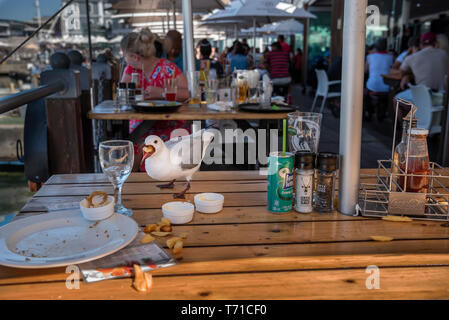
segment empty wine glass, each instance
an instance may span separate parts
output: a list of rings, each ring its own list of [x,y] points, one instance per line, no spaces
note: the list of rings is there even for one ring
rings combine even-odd
[[[102,170],[114,187],[115,206],[114,208],[116,213],[122,214],[126,216],[132,216],[133,211],[124,207],[121,200],[121,193],[123,184],[131,173],[134,161],[134,150],[132,142],[124,140],[113,140],[109,141],[101,142],[99,148],[99,156]]]

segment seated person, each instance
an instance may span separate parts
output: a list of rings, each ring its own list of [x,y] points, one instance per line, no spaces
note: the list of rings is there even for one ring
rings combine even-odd
[[[408,44],[408,49],[402,52],[396,59],[394,64],[393,65],[392,69],[399,69],[401,65],[405,58],[419,51],[420,47],[420,38],[417,36],[414,37],[409,39]]]
[[[393,64],[394,57],[386,52],[387,40],[384,38],[377,41],[375,45],[375,52],[370,54],[366,57],[365,72],[366,70],[369,74],[368,80],[366,85],[368,90],[372,92],[381,93],[387,93],[389,90],[389,86],[385,84],[381,75],[384,74],[388,74]]]
[[[272,44],[272,51],[268,52],[266,58],[265,63],[268,70],[274,86],[276,91],[276,87],[284,87],[289,86],[292,80],[290,76],[289,69],[289,52],[283,51],[282,48],[281,43],[277,42]],[[285,96],[288,94],[285,92],[280,93]]]
[[[245,49],[243,45],[239,42],[238,42],[234,44],[234,49],[230,62],[230,70],[231,74],[234,70],[248,70],[249,68],[249,62],[247,57],[245,54]]]
[[[401,89],[404,90],[412,80],[414,78],[416,85],[424,85],[433,90],[438,91],[443,91],[445,86],[445,78],[448,72],[449,60],[448,54],[443,49],[435,48],[436,41],[436,37],[434,33],[430,32],[425,32],[420,39],[420,51],[405,58],[400,68],[402,78],[401,83]],[[401,98],[408,101],[413,102],[411,91],[412,90],[408,89],[396,95],[396,98]]]
[[[184,101],[190,97],[187,81],[186,77],[176,65],[166,59],[156,58],[157,49],[154,42],[158,41],[161,45],[162,43],[157,36],[148,29],[143,29],[139,32],[131,32],[122,39],[121,46],[127,65],[123,73],[122,82],[131,82],[132,78],[132,73],[138,73],[141,83],[143,78],[144,99],[149,100],[154,99],[159,100],[164,99],[164,79],[176,77],[178,87],[176,99],[179,101]],[[135,163],[139,165],[142,154],[140,149],[143,145],[145,138],[149,135],[159,135],[163,141],[169,140],[173,130],[178,129],[188,129],[187,121],[155,121],[154,123],[150,121],[130,120],[130,129],[131,139],[135,141],[136,160]]]
[[[383,38],[377,41],[375,45],[375,49],[374,53],[369,54],[366,58],[365,71],[369,73],[369,76],[366,85],[368,92],[368,97],[372,96],[385,95],[389,92],[390,88],[384,81],[381,75],[389,73],[394,61],[394,57],[386,51],[387,43],[387,39]],[[379,120],[383,119],[387,105],[387,101],[385,101],[378,106],[379,110],[376,110],[378,115]],[[370,119],[375,110],[374,109],[372,103],[368,103],[368,119]]]

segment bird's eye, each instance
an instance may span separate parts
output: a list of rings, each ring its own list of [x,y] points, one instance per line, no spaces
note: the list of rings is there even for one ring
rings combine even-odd
[[[156,141],[155,139],[154,144],[157,144],[157,140]]]

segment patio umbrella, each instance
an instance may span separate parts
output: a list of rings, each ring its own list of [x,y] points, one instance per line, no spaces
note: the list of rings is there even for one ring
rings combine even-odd
[[[247,20],[242,20],[230,19],[226,20],[210,21],[204,21],[204,18],[203,21],[200,25],[200,27],[206,27],[212,29],[225,30],[226,34],[226,36],[229,30],[233,30],[234,32],[234,37],[237,38],[238,34],[238,29],[241,28],[248,28],[251,24],[252,23]]]
[[[263,24],[271,23],[275,21],[298,18],[316,18],[316,16],[303,9],[291,4],[278,0],[270,1],[244,0],[241,1],[235,1],[223,10],[220,10],[206,18],[202,21],[214,21],[234,19],[250,21],[252,20],[253,24],[253,34],[254,42],[255,44],[256,23]]]
[[[304,29],[303,24],[293,19],[283,21],[265,25],[262,27],[256,28],[256,35],[273,34],[277,34],[290,35],[294,34],[303,33]],[[241,33],[246,34],[250,34],[254,30],[252,28],[241,30]]]

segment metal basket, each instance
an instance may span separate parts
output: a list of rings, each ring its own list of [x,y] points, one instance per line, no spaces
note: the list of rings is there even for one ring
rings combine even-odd
[[[449,171],[436,163],[430,162],[430,174],[422,175],[407,173],[408,169],[408,153],[410,141],[410,134],[407,135],[407,144],[406,165],[405,170],[401,169],[393,160],[384,160],[378,160],[378,165],[377,174],[366,177],[373,179],[372,183],[361,183],[357,208],[357,213],[368,217],[380,217],[388,215],[394,215],[409,216],[416,219],[431,220],[449,220]],[[407,192],[402,186],[407,187],[407,179],[425,179],[429,180],[429,186],[428,193],[419,193]],[[414,115],[417,107],[410,102],[398,99],[396,106],[396,119],[397,118],[399,103],[411,107],[411,115]],[[396,137],[397,121],[395,121],[392,154],[393,159],[394,155]],[[408,133],[411,131],[411,120]]]

